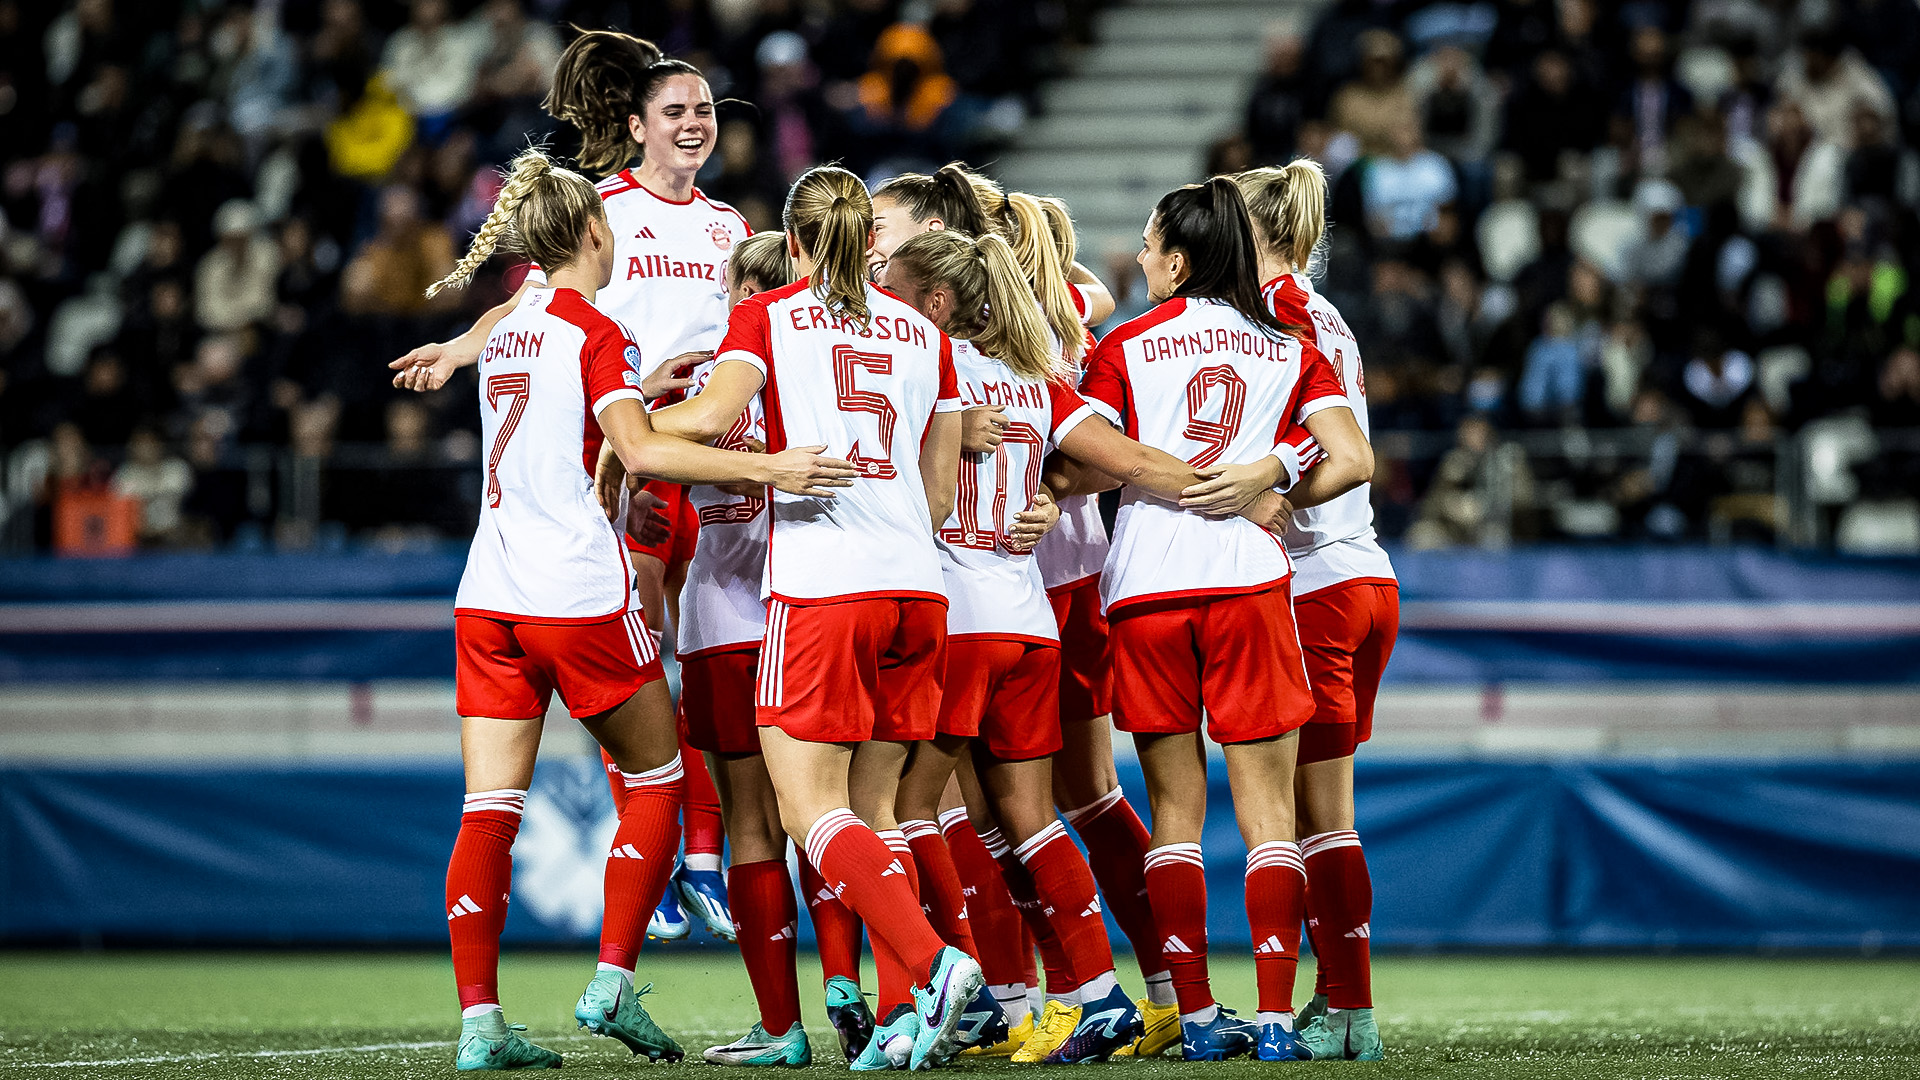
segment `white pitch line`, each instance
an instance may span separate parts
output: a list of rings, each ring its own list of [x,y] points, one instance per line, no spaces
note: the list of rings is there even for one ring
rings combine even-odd
[[[392,1050],[409,1050],[448,1047],[454,1044],[446,1041],[427,1041],[423,1042],[401,1042],[338,1047],[167,1055],[95,1060],[73,1060],[50,1062],[0,1062],[10,1068],[104,1067],[128,1065],[190,1062],[237,1058],[255,1059],[312,1056],[341,1053],[359,1053]]]

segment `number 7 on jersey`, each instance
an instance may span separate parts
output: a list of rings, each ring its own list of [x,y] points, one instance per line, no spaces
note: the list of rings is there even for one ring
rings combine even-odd
[[[530,396],[530,375],[526,373],[491,375],[486,382],[486,396],[490,407],[500,412],[500,399],[507,398],[509,403],[494,437],[488,464],[487,479],[487,498],[489,508],[499,508],[502,494],[497,471],[503,452],[516,429]]]

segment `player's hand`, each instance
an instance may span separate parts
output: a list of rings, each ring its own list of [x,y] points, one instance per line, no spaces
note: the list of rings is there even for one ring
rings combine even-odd
[[[1005,406],[977,406],[962,413],[962,451],[972,453],[991,453],[1001,445],[1003,433],[1009,422],[1004,415]]]
[[[594,480],[595,496],[610,522],[618,521],[623,495],[638,490],[638,477],[629,477],[623,464],[616,454],[603,452],[598,460]]]
[[[1042,488],[1036,492],[1031,508],[1015,514],[1014,524],[1008,533],[1007,548],[1016,553],[1024,553],[1032,551],[1044,536],[1056,526],[1061,516],[1059,506],[1046,489]]]
[[[446,343],[431,343],[418,347],[401,357],[389,363],[389,368],[397,373],[392,377],[392,385],[397,388],[423,392],[441,389],[458,368],[477,362],[480,348],[460,337]]]
[[[1278,536],[1284,533],[1290,523],[1293,509],[1285,497],[1270,489],[1253,498],[1246,507],[1239,511],[1239,515],[1257,524]]]
[[[665,500],[649,491],[635,490],[630,497],[625,524],[625,531],[642,545],[649,546],[659,544],[671,535],[670,520],[662,511],[668,504]]]
[[[673,392],[690,388],[694,383],[690,369],[714,355],[711,351],[695,351],[675,356],[657,367],[642,380],[642,392],[644,399],[651,402]]]
[[[825,445],[789,449],[767,457],[767,483],[785,493],[828,499],[835,497],[831,489],[849,487],[859,474],[851,462],[822,455]]]
[[[766,498],[765,485],[734,484],[732,485],[719,485],[717,489],[724,493],[745,498]],[[752,454],[765,454],[767,450],[765,443],[750,437],[745,437],[729,444],[724,448]]]
[[[1253,464],[1212,466],[1195,470],[1204,480],[1183,490],[1180,504],[1183,509],[1193,510],[1214,516],[1237,515],[1264,492],[1270,492],[1281,475],[1280,462],[1270,455]]]

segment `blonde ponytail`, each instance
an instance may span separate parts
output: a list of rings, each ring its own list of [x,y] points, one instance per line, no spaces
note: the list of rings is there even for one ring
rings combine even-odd
[[[1077,236],[1068,205],[1059,197],[1043,196],[1038,200],[1049,224],[1061,264],[1064,268],[1071,268],[1077,260]]]
[[[565,265],[577,254],[590,221],[605,218],[597,191],[583,176],[559,166],[540,148],[530,148],[513,159],[493,209],[476,234],[465,256],[447,276],[428,287],[425,295],[431,299],[446,289],[465,287],[496,250],[527,255],[549,272]]]
[[[1006,197],[1015,235],[1005,237],[1019,265],[1026,276],[1050,327],[1061,343],[1063,353],[1069,361],[1077,362],[1084,350],[1084,331],[1069,287],[1052,227],[1039,199],[1026,193],[1014,192]]]
[[[809,288],[832,312],[863,327],[869,322],[865,257],[873,225],[873,208],[865,186],[855,174],[836,166],[817,166],[801,176],[789,193],[783,216],[787,232],[793,234],[815,264]]]
[[[1022,378],[1043,381],[1062,377],[1064,372],[1052,350],[1045,321],[1010,247],[996,234],[970,238],[954,229],[919,234],[904,242],[889,260],[889,274],[904,274],[924,292],[944,288],[954,296],[954,309],[940,328],[949,335],[970,341],[985,355],[1001,361]]]
[[[1311,273],[1322,246],[1326,227],[1325,208],[1327,192],[1326,176],[1320,165],[1309,158],[1300,158],[1282,167],[1261,167],[1230,177],[1243,195],[1249,213],[1268,252],[1291,264],[1298,272]]]

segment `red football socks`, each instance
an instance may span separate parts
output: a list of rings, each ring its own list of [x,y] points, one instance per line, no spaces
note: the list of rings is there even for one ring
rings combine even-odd
[[[1329,1008],[1371,1008],[1370,947],[1371,881],[1360,840],[1353,831],[1338,831],[1311,836],[1302,843],[1307,881],[1306,911],[1315,925],[1314,942],[1323,988]]]
[[[863,927],[859,918],[834,893],[811,862],[803,855],[800,861],[801,889],[815,930],[816,944],[823,970],[823,979],[842,977],[859,984]]]
[[[687,856],[711,856],[715,862],[707,867],[695,865],[692,869],[717,868],[717,862],[723,851],[725,837],[717,793],[703,753],[687,745],[683,736],[681,740],[681,753],[686,773],[683,807],[684,849]]]
[[[1106,906],[1133,949],[1141,975],[1149,978],[1166,971],[1143,870],[1150,834],[1118,786],[1102,798],[1063,815],[1086,846],[1088,863]]]
[[[1174,843],[1152,848],[1146,855],[1144,872],[1155,921],[1162,938],[1161,951],[1172,978],[1180,1012],[1187,1014],[1201,1011],[1216,1003],[1210,989],[1207,961],[1206,917],[1206,882],[1200,845],[1196,843]]]
[[[511,848],[524,814],[525,789],[501,789],[466,794],[460,827],[449,863],[446,881],[447,916],[453,964],[461,1009],[498,1003],[499,937],[506,918],[512,871]]]
[[[785,860],[772,860],[732,866],[728,872],[728,891],[737,926],[738,944],[758,1004],[762,1026],[770,1035],[782,1035],[801,1019],[796,968],[797,907]]]
[[[931,821],[915,820],[900,823],[916,866],[923,908],[938,933],[947,944],[975,956],[979,954],[971,928],[963,889],[953,856],[937,825]]]
[[[605,906],[599,961],[627,970],[635,968],[649,918],[663,896],[680,842],[679,814],[683,783],[682,761],[677,753],[670,763],[639,774],[623,774],[626,796],[607,859],[604,881]]]
[[[1003,880],[1014,905],[1037,944],[1045,970],[1045,991],[1050,996],[1070,996],[1090,977],[1100,972],[1081,974],[1075,970],[1071,957],[1055,932],[1051,922],[1052,910],[1043,898],[1031,874],[1010,848],[996,827],[981,835],[981,841],[999,864]]]
[[[1298,846],[1290,841],[1271,841],[1257,845],[1247,856],[1244,893],[1254,949],[1259,1008],[1262,1013],[1291,1012],[1297,965],[1301,921],[1304,915],[1306,879]]]
[[[1094,879],[1081,852],[1069,837],[1064,824],[1056,820],[1022,844],[1014,853],[1031,876],[1050,913],[1048,920],[1072,968],[1076,982],[1080,984],[1113,970],[1114,962]]]
[[[910,986],[923,980],[944,944],[921,910],[915,888],[912,860],[902,836],[899,851],[893,850],[849,809],[841,808],[825,813],[809,827],[805,845],[808,858],[818,870],[827,888],[860,917],[872,933],[885,996],[889,959],[882,950],[890,951],[903,970]]]
[[[981,951],[976,954],[988,984],[1004,986],[1019,983],[1032,984],[1033,953],[1029,945],[1023,958],[1020,948],[1025,927],[1003,881],[1000,866],[984,846],[963,809],[957,808],[941,813],[941,827],[961,884],[974,941]]]

